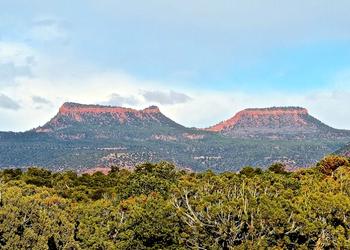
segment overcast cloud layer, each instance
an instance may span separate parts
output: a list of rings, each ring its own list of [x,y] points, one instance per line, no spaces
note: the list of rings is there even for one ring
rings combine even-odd
[[[328,124],[338,128],[350,128],[350,17],[348,13],[350,2],[346,0],[330,1],[321,0],[267,1],[240,0],[199,1],[164,1],[160,0],[142,1],[81,0],[73,1],[6,0],[0,2],[0,130],[24,131],[43,124],[53,116],[63,102],[69,101],[133,107],[140,109],[156,104],[169,117],[187,126],[206,127],[228,118],[241,109],[251,107],[284,106],[302,106],[309,109],[310,113]]]

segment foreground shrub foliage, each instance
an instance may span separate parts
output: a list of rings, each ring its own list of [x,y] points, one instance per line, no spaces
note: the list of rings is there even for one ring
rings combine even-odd
[[[0,249],[192,249],[350,249],[350,169],[348,159],[336,156],[329,156],[321,161],[316,167],[286,173],[282,164],[276,164],[266,171],[244,168],[241,173],[226,173],[216,174],[210,171],[202,173],[191,173],[177,170],[173,165],[165,162],[154,164],[147,163],[138,166],[131,172],[114,167],[107,176],[101,173],[78,175],[71,171],[55,173],[39,168],[32,168],[24,171],[9,169],[0,172]]]

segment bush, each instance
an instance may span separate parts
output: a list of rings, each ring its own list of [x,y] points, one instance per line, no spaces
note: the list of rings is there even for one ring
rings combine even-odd
[[[258,174],[261,174],[262,172],[263,171],[259,168],[256,168],[248,166],[243,168],[242,168],[240,172],[238,172],[242,175],[244,175],[248,177],[252,177]]]
[[[275,163],[273,164],[267,169],[271,172],[278,174],[284,174],[288,173],[285,169],[285,165],[282,163]]]
[[[333,155],[329,155],[322,159],[317,165],[322,173],[326,175],[333,175],[333,172],[336,170],[340,167],[345,166],[349,166],[349,162],[347,158],[341,156]]]

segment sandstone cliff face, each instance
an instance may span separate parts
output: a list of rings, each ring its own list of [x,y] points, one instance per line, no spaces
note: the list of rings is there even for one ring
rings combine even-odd
[[[145,120],[149,120],[158,121],[158,117],[162,115],[158,107],[154,106],[149,107],[143,110],[137,110],[129,108],[95,105],[87,105],[72,103],[64,103],[60,108],[58,114],[47,124],[58,125],[62,119],[67,118],[72,121],[81,122],[88,122],[95,118],[101,118],[101,122],[107,118],[111,121],[122,123],[132,122],[138,120],[140,121]]]
[[[340,132],[324,124],[315,118],[311,116],[305,108],[295,107],[272,107],[274,108],[251,109],[247,109],[239,112],[231,118],[207,129],[209,131],[218,132],[235,137],[259,137],[282,138],[284,137],[289,138],[302,138],[306,136],[313,136],[317,137],[322,136],[326,137],[338,134]]]
[[[169,142],[173,141],[203,140],[206,136],[207,132],[201,130],[186,128],[178,124],[162,114],[157,106],[153,106],[140,110],[128,108],[96,105],[88,105],[73,103],[64,103],[60,108],[56,116],[43,126],[33,130],[38,133],[53,135],[60,139],[73,141],[86,139],[90,137],[100,140],[117,139],[125,139],[137,141],[143,140],[158,141],[165,141]]]
[[[181,126],[172,121],[161,113],[158,107],[152,106],[142,110],[138,110],[129,108],[97,105],[88,105],[73,103],[64,103],[59,109],[59,111],[56,116],[43,126],[36,129],[37,132],[46,132],[70,126],[74,124],[86,125],[144,125],[148,123],[166,124],[176,126]]]
[[[97,115],[107,113],[119,115],[124,116],[128,114],[135,114],[141,117],[141,116],[145,114],[149,114],[160,113],[159,107],[155,106],[151,106],[143,110],[137,110],[129,108],[119,107],[110,106],[94,105],[87,105],[75,103],[65,103],[60,107],[59,112],[59,114],[63,115],[82,114],[95,114]]]

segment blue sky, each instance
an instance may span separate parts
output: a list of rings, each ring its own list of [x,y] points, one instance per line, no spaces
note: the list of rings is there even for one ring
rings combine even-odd
[[[350,113],[349,107],[350,83],[350,2],[346,0],[329,1],[321,0],[300,1],[252,0],[224,0],[212,1],[206,0],[178,1],[162,0],[136,1],[102,0],[51,1],[32,0],[2,0],[0,4],[0,118],[0,130],[25,130],[41,125],[56,113],[63,101],[74,101],[86,103],[98,103],[143,108],[149,105],[158,105],[164,113],[177,121],[189,126],[205,127],[229,117],[241,109],[249,107],[282,106],[303,106],[309,109],[310,113],[332,126],[350,129]]]

